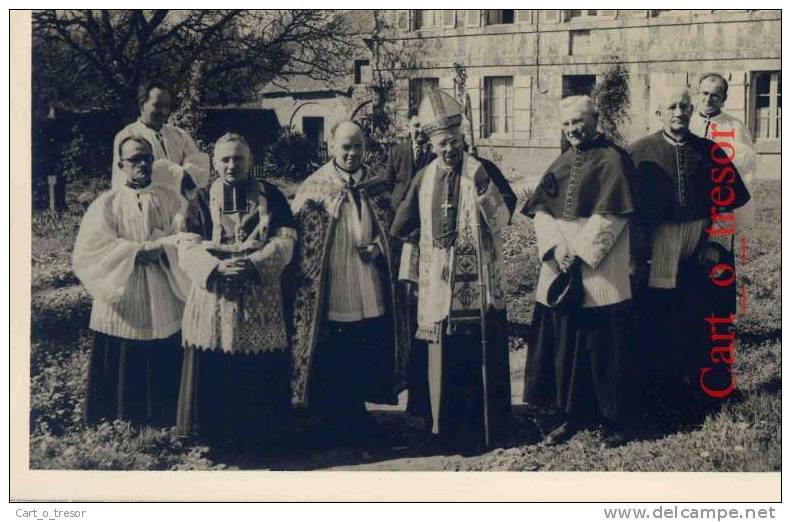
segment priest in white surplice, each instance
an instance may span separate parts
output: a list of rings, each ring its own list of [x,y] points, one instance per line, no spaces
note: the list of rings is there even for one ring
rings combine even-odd
[[[706,73],[699,79],[698,96],[698,103],[690,119],[689,129],[695,135],[716,142],[727,142],[733,147],[732,162],[738,171],[747,189],[751,188],[758,165],[758,156],[750,131],[745,124],[722,110],[728,95],[728,81],[719,73]],[[742,207],[735,210],[736,228],[739,232],[754,222],[755,212],[754,201],[750,200]]]
[[[299,226],[298,258],[296,263],[293,348],[294,360],[294,395],[297,403],[308,407],[328,428],[326,436],[329,442],[362,447],[385,443],[385,434],[364,403],[397,404],[405,375],[407,343],[403,295],[395,283],[392,251],[387,231],[392,221],[387,179],[380,173],[362,163],[365,153],[365,138],[361,127],[353,121],[339,121],[330,128],[332,159],[305,180],[300,186],[291,205]]]
[[[152,176],[152,184],[163,186],[188,198],[192,195],[195,189],[207,186],[210,172],[208,155],[200,151],[192,138],[187,132],[166,122],[171,112],[171,96],[166,86],[155,81],[141,86],[138,92],[138,101],[140,109],[140,117],[122,129],[115,137],[112,180],[112,188],[125,185],[125,177],[119,165],[118,149],[119,143],[131,134],[145,138],[151,144],[154,161]]]
[[[203,435],[214,445],[225,445],[247,451],[267,448],[284,435],[289,422],[291,399],[291,358],[283,309],[282,274],[292,258],[296,237],[296,225],[285,197],[274,185],[254,179],[251,173],[252,159],[247,141],[238,134],[226,133],[214,145],[213,163],[220,177],[207,189],[201,189],[190,202],[184,226],[187,232],[197,234],[199,239],[179,241],[179,263],[192,282],[186,299],[183,323],[184,358],[179,399],[177,426],[180,435]]]
[[[96,333],[90,358],[84,416],[87,423],[119,419],[141,424],[174,425],[181,360],[180,334],[183,305],[178,295],[166,255],[166,245],[175,243],[175,217],[186,202],[175,193],[151,182],[153,157],[150,144],[142,137],[128,136],[119,143],[117,168],[125,175],[125,182],[104,193],[92,203],[86,212],[76,239],[73,255],[74,272],[93,299],[89,328]]]

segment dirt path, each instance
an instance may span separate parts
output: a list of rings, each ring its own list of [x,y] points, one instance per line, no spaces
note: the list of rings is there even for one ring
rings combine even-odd
[[[467,457],[451,453],[443,453],[441,449],[425,446],[426,434],[422,421],[405,413],[407,394],[402,392],[397,406],[369,405],[369,409],[389,436],[387,447],[364,451],[350,448],[321,448],[322,437],[305,425],[306,419],[299,418],[290,448],[274,449],[266,455],[251,458],[249,454],[216,454],[209,457],[215,462],[224,464],[231,468],[297,471],[310,470],[424,471],[455,470],[474,468],[476,463],[499,458],[498,455],[504,455],[504,448],[512,448],[535,444],[541,437],[539,425],[545,421],[521,403],[522,384],[521,377],[524,366],[525,350],[518,350],[511,353],[513,411],[512,418],[506,439],[496,449],[480,455]]]

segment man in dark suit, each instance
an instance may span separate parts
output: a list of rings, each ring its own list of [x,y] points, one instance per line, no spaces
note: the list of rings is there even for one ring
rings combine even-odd
[[[393,210],[397,209],[411,183],[412,179],[418,171],[428,164],[435,158],[435,154],[431,151],[431,146],[426,135],[421,129],[415,108],[409,110],[409,134],[408,138],[396,144],[391,150],[386,167],[386,176],[393,187],[391,195],[391,203]]]
[[[421,128],[416,109],[411,107],[408,113],[409,125],[409,134],[407,138],[399,142],[391,149],[386,167],[386,177],[392,187],[391,198],[391,206],[395,212],[403,199],[415,175],[437,157],[432,151],[428,137]],[[430,410],[428,386],[423,374],[427,369],[427,354],[425,342],[413,339],[417,323],[417,309],[416,288],[410,288],[410,330],[411,346],[410,365],[408,376],[409,397],[407,411],[429,422]]]

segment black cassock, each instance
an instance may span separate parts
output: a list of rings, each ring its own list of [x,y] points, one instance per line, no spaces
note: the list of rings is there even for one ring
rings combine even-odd
[[[736,312],[736,285],[720,287],[710,281],[706,263],[702,262],[700,252],[712,246],[705,229],[712,225],[712,212],[727,213],[746,204],[750,196],[736,168],[727,159],[726,149],[718,149],[712,141],[689,133],[683,141],[677,141],[660,131],[631,144],[630,151],[636,167],[635,181],[637,217],[634,227],[647,239],[635,253],[638,264],[645,266],[651,258],[652,235],[657,226],[672,224],[681,225],[697,220],[707,220],[696,250],[691,256],[680,260],[675,289],[653,288],[648,284],[637,285],[635,293],[638,316],[637,326],[644,334],[644,342],[639,345],[638,359],[644,364],[638,369],[640,380],[646,384],[648,399],[655,407],[685,410],[691,407],[690,399],[712,405],[700,386],[700,369],[710,366],[718,367],[705,377],[709,387],[721,389],[728,386],[731,376],[724,365],[713,365],[708,354],[712,345],[710,325],[705,320],[709,316],[726,317]],[[720,238],[720,261],[733,266],[733,235]],[[712,199],[713,193],[722,200],[732,193],[734,199],[725,206],[716,206]],[[725,334],[730,328],[718,327],[718,333]]]
[[[230,443],[246,449],[265,449],[268,444],[281,441],[287,434],[291,423],[291,385],[292,361],[290,349],[263,351],[252,353],[226,353],[219,349],[210,350],[188,345],[184,351],[178,403],[177,427],[180,434],[207,437],[212,443],[225,444]],[[186,231],[198,234],[206,241],[212,238],[213,221],[210,209],[209,189],[199,189],[189,205],[185,223]],[[285,197],[275,186],[262,182],[270,217],[269,230],[276,231],[280,228],[296,229],[296,224]],[[224,186],[224,208],[228,208],[231,190]],[[230,199],[247,201],[247,193],[238,190],[239,197]],[[246,227],[256,226],[257,222],[250,221]],[[286,270],[280,280],[287,280]]]
[[[575,422],[621,421],[625,411],[632,352],[632,303],[628,298],[613,304],[591,307],[576,307],[566,310],[554,308],[536,302],[531,322],[525,373],[524,399],[527,403],[555,408]],[[600,135],[589,142],[578,147],[570,147],[551,164],[541,181],[538,188],[521,212],[532,218],[541,210],[557,220],[573,220],[599,214],[629,217],[634,211],[629,181],[633,168],[626,153]],[[629,269],[625,261],[623,270]]]

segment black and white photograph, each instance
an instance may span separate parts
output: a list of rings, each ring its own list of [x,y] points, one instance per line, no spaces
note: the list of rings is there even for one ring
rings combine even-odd
[[[30,332],[29,387],[28,470],[133,471],[282,471],[491,472],[777,472],[781,471],[781,11],[756,9],[481,9],[223,10],[54,9],[30,11]]]

